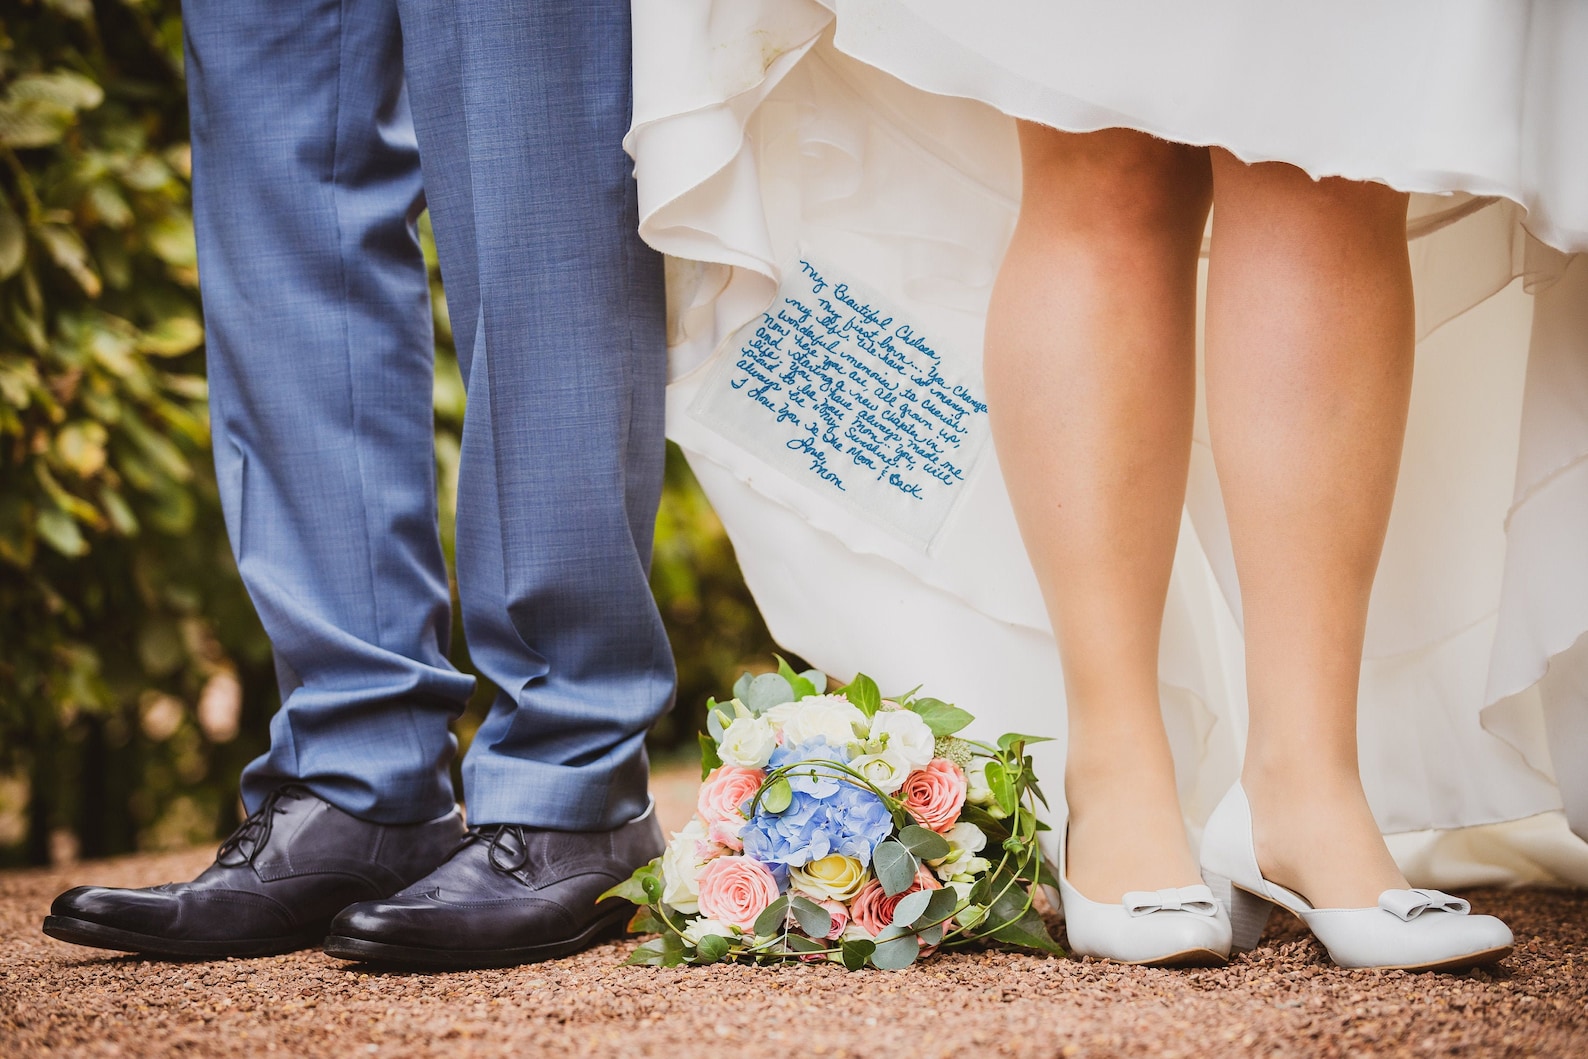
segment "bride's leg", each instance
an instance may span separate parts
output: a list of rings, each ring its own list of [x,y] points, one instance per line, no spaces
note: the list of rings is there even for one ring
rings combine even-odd
[[[1023,124],[1024,193],[1019,223],[997,282],[987,322],[986,372],[993,428],[1001,466],[1060,644],[1067,688],[1069,745],[1065,787],[1070,810],[1069,879],[1094,901],[1118,901],[1125,891],[1194,884],[1199,874],[1186,843],[1158,695],[1159,636],[1186,483],[1193,412],[1196,264],[1211,194],[1208,153],[1121,129],[1079,135]]]
[[[1356,744],[1356,704],[1368,603],[1393,498],[1409,402],[1414,342],[1411,282],[1405,237],[1406,196],[1380,185],[1338,180],[1315,181],[1285,164],[1244,165],[1225,152],[1214,150],[1215,204],[1208,293],[1206,374],[1211,438],[1235,554],[1245,625],[1250,725],[1242,779],[1253,807],[1256,846],[1265,875],[1323,907],[1371,907],[1382,889],[1407,885],[1384,846],[1361,787]]]

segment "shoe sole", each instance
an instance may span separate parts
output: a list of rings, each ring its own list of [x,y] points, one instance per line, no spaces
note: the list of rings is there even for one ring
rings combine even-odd
[[[323,949],[329,955],[343,960],[387,966],[434,970],[467,970],[513,966],[569,956],[591,946],[598,941],[623,934],[631,910],[621,909],[597,920],[578,935],[570,939],[536,945],[503,949],[462,950],[399,945],[353,937],[333,935],[325,938]]]
[[[1222,967],[1228,964],[1228,958],[1216,951],[1202,948],[1197,948],[1149,960],[1129,962],[1134,966],[1152,966],[1168,968],[1207,967]]]
[[[1503,959],[1513,951],[1514,946],[1506,945],[1441,961],[1422,964],[1361,968],[1365,970],[1397,970],[1409,972],[1426,972],[1466,970],[1494,963]]]
[[[87,947],[126,952],[155,957],[186,959],[219,959],[233,957],[265,957],[317,947],[325,937],[323,928],[288,937],[240,940],[190,940],[161,938],[71,917],[51,915],[45,918],[42,928],[45,934],[57,940]]]

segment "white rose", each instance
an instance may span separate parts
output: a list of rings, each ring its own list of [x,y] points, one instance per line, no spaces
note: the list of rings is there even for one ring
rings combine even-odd
[[[707,936],[716,935],[732,941],[736,936],[733,927],[721,921],[707,918],[699,918],[687,923],[681,932],[683,939],[692,946],[698,946],[701,939]]]
[[[896,751],[907,763],[910,771],[925,767],[934,757],[935,737],[922,718],[910,710],[880,711],[872,719],[869,732],[867,749],[875,751]]]
[[[897,750],[890,749],[857,757],[850,762],[850,767],[861,773],[878,790],[885,794],[893,794],[902,786],[912,770],[909,764]]]
[[[719,756],[725,765],[759,769],[766,766],[777,744],[772,724],[760,717],[738,717],[726,728],[718,748]]]
[[[760,717],[772,725],[777,732],[782,732],[789,719],[801,708],[801,703],[797,701],[790,701],[776,705],[761,712]]]
[[[844,697],[831,695],[805,697],[794,705],[798,708],[790,713],[782,728],[785,745],[798,745],[820,736],[826,738],[830,746],[843,746],[857,740],[859,731],[866,731],[867,721],[864,714]]]
[[[675,833],[663,854],[662,865],[664,887],[663,902],[681,913],[692,914],[698,911],[698,874],[703,863],[698,856],[699,845],[708,838],[702,821],[697,817],[691,819],[684,829]]]

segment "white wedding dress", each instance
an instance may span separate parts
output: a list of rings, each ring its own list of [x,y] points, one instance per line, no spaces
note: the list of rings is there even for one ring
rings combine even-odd
[[[1254,0],[1194,4],[1049,0],[635,0],[635,155],[644,238],[668,254],[672,359],[668,422],[732,538],[750,587],[778,642],[836,676],[867,670],[887,689],[919,685],[978,714],[978,729],[1054,735],[1039,762],[1057,794],[1065,728],[1060,664],[988,438],[979,369],[983,312],[1021,196],[1014,115],[1077,131],[1120,125],[1329,175],[1378,180],[1415,193],[1407,232],[1415,276],[1419,341],[1410,426],[1397,500],[1371,609],[1359,716],[1364,777],[1375,812],[1414,885],[1587,881],[1588,758],[1588,3],[1459,0],[1283,5]],[[1188,497],[1160,658],[1164,708],[1193,830],[1237,773],[1245,725],[1240,602],[1203,415],[1199,412]]]

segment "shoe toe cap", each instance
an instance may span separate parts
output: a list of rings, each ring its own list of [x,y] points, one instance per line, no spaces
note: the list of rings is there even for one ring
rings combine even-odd
[[[175,902],[170,895],[154,889],[123,889],[94,886],[80,886],[67,891],[55,899],[51,906],[50,915],[133,929],[145,929],[167,923],[175,914]]]
[[[399,917],[403,910],[400,906],[406,902],[387,900],[374,900],[360,902],[350,905],[337,914],[332,921],[328,933],[334,935],[359,938],[369,940],[382,939],[391,932],[395,918]]]
[[[1120,907],[1117,913],[1084,921],[1079,917],[1067,917],[1069,946],[1075,954],[1136,964],[1217,962],[1227,958],[1231,947],[1231,931],[1227,917],[1166,910],[1132,918]]]

